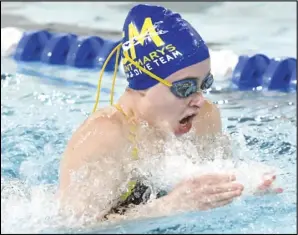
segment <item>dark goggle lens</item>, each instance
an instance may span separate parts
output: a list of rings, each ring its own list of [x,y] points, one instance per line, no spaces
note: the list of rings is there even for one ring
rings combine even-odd
[[[178,97],[183,98],[185,98],[195,93],[199,90],[198,87],[197,83],[198,79],[196,78],[186,78],[188,79],[181,80],[173,83],[173,85],[171,88],[172,93]],[[205,90],[209,89],[212,85],[214,81],[213,75],[211,73],[203,79],[200,89],[204,91]]]
[[[202,83],[200,88],[202,89],[200,90],[205,90],[209,89],[212,85],[214,81],[213,75],[211,74],[208,75],[208,76],[203,79]]]
[[[171,88],[172,93],[177,96],[181,98],[185,98],[197,92],[197,80],[195,79],[186,79],[188,80],[183,80],[175,82],[174,82],[172,87]]]

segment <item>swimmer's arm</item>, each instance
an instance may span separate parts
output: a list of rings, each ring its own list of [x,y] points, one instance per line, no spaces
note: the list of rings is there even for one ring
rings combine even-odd
[[[224,153],[224,158],[233,158],[233,153],[230,138],[226,134],[222,132],[222,123],[219,109],[216,105],[209,101],[206,101],[201,111],[194,122],[195,132],[196,130],[197,135],[201,136],[219,134],[218,139],[223,147]],[[260,182],[255,184],[254,186],[250,186],[253,193],[256,194],[265,194],[269,192],[279,193],[283,191],[283,189],[279,187],[274,187],[273,184],[276,178],[276,175],[273,169],[270,170],[270,168],[268,165],[255,162],[259,167],[259,169],[264,169],[263,173],[260,173]],[[250,167],[254,168],[253,165]]]
[[[83,214],[88,214],[100,219],[109,211],[116,201],[119,196],[119,189],[125,176],[123,172],[121,150],[124,144],[121,138],[122,134],[118,125],[103,118],[97,118],[86,123],[74,133],[64,153],[60,169],[60,177],[59,194],[63,208],[70,207],[75,215],[79,217]],[[77,173],[78,180],[73,181],[71,174]]]
[[[236,182],[235,176],[227,174],[207,174],[184,180],[178,184],[166,195],[157,199],[151,200],[145,204],[141,204],[127,209],[124,216],[116,215],[110,215],[109,219],[112,220],[133,219],[140,218],[159,217],[172,215],[183,212],[206,210],[226,205],[232,202],[233,200],[241,195],[244,186]]]

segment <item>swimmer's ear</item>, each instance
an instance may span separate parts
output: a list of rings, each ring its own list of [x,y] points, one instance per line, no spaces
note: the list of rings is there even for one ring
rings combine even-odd
[[[126,92],[134,93],[140,95],[142,97],[144,97],[146,94],[147,90],[134,90],[128,87],[126,87]]]
[[[145,97],[147,92],[145,91],[147,90],[141,90],[143,91],[138,91],[138,93],[142,96],[140,97]]]

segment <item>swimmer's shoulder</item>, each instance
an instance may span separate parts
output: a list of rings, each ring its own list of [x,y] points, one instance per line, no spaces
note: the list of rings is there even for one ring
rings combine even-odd
[[[202,135],[221,133],[222,129],[222,123],[221,118],[220,111],[216,104],[206,99],[199,113],[194,121],[194,127],[197,133],[197,134]]]
[[[118,113],[113,107],[108,107],[99,110],[89,116],[77,130],[73,134],[67,146],[65,153],[75,155],[82,153],[87,156],[97,155],[102,154],[107,154],[112,151],[122,148],[126,141],[124,134],[124,128]]]
[[[89,116],[73,134],[70,139],[62,156],[60,167],[60,189],[62,190],[66,188],[71,181],[71,176],[70,172],[75,172],[86,166],[100,166],[100,168],[107,170],[112,170],[121,173],[126,159],[123,157],[123,153],[126,147],[126,140],[123,135],[122,124],[118,117],[120,115],[116,112],[109,108],[105,108],[97,111]]]
[[[219,116],[220,118],[220,113],[219,109],[216,104],[211,101],[206,99],[202,108],[202,111],[203,115],[209,118],[212,116],[217,116],[217,117]]]

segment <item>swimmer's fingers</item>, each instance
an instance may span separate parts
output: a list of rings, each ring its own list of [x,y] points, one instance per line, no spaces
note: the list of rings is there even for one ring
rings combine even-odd
[[[231,174],[208,174],[200,176],[197,180],[204,184],[216,184],[229,182],[237,180],[236,179],[235,175]]]
[[[272,194],[278,194],[283,193],[284,189],[283,191],[283,188],[274,188],[268,187],[270,188],[265,188],[259,189],[253,194],[257,196]]]
[[[272,189],[272,192],[277,194],[282,193],[283,193],[284,190],[281,188],[274,188],[276,189]]]
[[[269,189],[271,186],[273,182],[273,180],[266,180],[260,185],[259,185],[257,189],[262,191],[265,190]]]
[[[213,205],[214,203],[218,203],[218,202],[227,200],[231,200],[236,197],[238,197],[242,194],[242,190],[236,190],[234,191],[226,192],[215,194],[208,195],[206,198],[208,204]]]
[[[234,191],[238,190],[242,191],[244,187],[243,186],[243,185],[239,183],[238,183],[231,182],[222,184],[214,185],[209,185],[209,186],[205,188],[205,193],[210,194],[221,193]]]
[[[211,209],[224,206],[229,204],[233,202],[233,198],[225,200],[215,202],[210,204],[209,208]]]
[[[254,193],[257,195],[261,195],[273,193],[282,193],[283,191],[283,189],[281,188],[274,188],[273,189],[272,184],[276,179],[276,175],[264,174],[263,178],[263,182],[257,187],[257,191]]]

